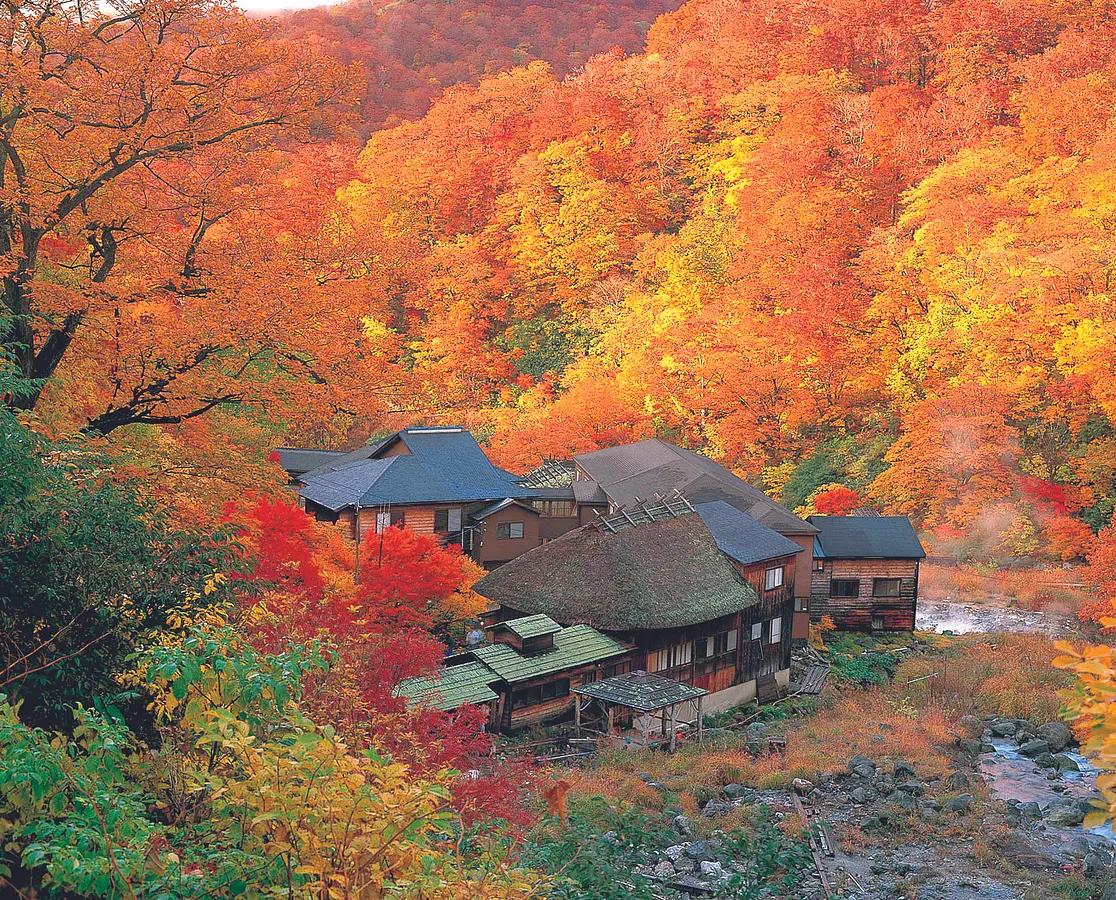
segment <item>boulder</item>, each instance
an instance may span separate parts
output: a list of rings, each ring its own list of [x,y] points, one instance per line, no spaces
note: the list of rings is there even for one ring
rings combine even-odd
[[[859,787],[849,792],[849,797],[850,801],[859,805],[863,805],[870,802],[870,796],[868,790],[862,787]]]
[[[1048,824],[1065,827],[1076,827],[1083,823],[1085,816],[1085,810],[1074,800],[1062,798],[1051,803],[1046,812],[1045,819]]]
[[[849,768],[852,773],[860,777],[871,778],[876,774],[877,768],[876,764],[865,756],[858,754],[849,761]]]
[[[1034,757],[1035,763],[1042,768],[1055,769],[1057,768],[1057,763],[1054,756],[1048,752],[1043,752]]]
[[[667,859],[672,862],[682,857],[685,848],[681,845],[673,845],[665,849],[663,852]]]
[[[1048,742],[1042,739],[1035,739],[1025,742],[1020,746],[1019,751],[1022,755],[1033,758],[1050,751],[1050,746]]]
[[[982,743],[979,739],[969,738],[963,738],[958,741],[959,746],[963,752],[969,753],[974,755],[980,753],[982,748]]]
[[[666,793],[667,789],[665,785],[657,781],[651,781],[646,783],[648,787],[661,793]]]
[[[1079,763],[1069,755],[1063,754],[1057,754],[1054,758],[1058,771],[1081,772]]]
[[[1039,738],[1047,742],[1052,752],[1059,753],[1072,743],[1072,734],[1067,726],[1060,722],[1050,722],[1039,726],[1036,732]]]
[[[898,790],[913,796],[921,796],[925,790],[925,786],[920,782],[916,780],[909,780],[898,785]]]
[[[668,861],[664,860],[654,866],[652,874],[657,878],[664,879],[672,879],[675,874],[674,866]]]
[[[720,880],[726,878],[727,874],[719,861],[701,861],[698,870],[700,873],[701,877],[713,880]]]
[[[962,727],[969,728],[979,728],[981,724],[981,720],[977,717],[973,715],[966,715],[961,717],[959,723]]]
[[[896,760],[893,765],[893,776],[896,780],[900,780],[912,778],[915,774],[915,769],[913,765],[903,760]]]
[[[948,787],[952,790],[959,791],[970,786],[970,778],[963,772],[957,771],[950,774],[946,781]]]
[[[973,800],[972,796],[968,794],[961,794],[948,800],[946,805],[949,810],[956,813],[965,813],[971,808]]]
[[[711,856],[707,842],[703,840],[699,840],[691,843],[685,847],[683,852],[685,857],[695,861],[701,861]]]
[[[1033,819],[1039,819],[1042,815],[1042,810],[1040,804],[1034,801],[1018,803],[1015,808],[1021,817]]]
[[[736,783],[731,783],[724,786],[723,792],[726,797],[733,800],[740,799],[748,793],[748,788],[743,785]]]
[[[799,778],[794,778],[791,785],[793,791],[800,796],[808,796],[814,789],[814,785],[810,781]]]
[[[1017,731],[1017,727],[1015,723],[1011,721],[1002,721],[996,723],[991,726],[990,730],[993,735],[997,737],[1011,737],[1015,735]]]
[[[935,799],[931,798],[926,798],[922,804],[924,808],[928,808],[934,811],[941,811],[943,805]]]
[[[683,837],[688,839],[693,837],[692,829],[688,817],[684,815],[677,815],[672,819],[672,823],[676,831]]]

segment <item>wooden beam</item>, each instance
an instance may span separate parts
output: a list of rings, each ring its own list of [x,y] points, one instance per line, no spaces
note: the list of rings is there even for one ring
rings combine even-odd
[[[699,696],[697,700],[698,737],[699,743],[703,743],[704,733],[702,708],[703,702],[703,696]]]
[[[669,711],[670,713],[670,742],[669,746],[672,753],[676,750],[676,738],[677,734],[676,719],[676,704],[672,704]]]
[[[581,737],[581,699],[579,695],[574,694],[575,722],[575,737]]]

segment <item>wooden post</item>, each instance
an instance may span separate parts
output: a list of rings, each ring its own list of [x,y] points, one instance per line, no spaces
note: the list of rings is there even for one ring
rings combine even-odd
[[[610,740],[613,734],[614,720],[614,706],[610,703],[607,708],[607,732]]]
[[[699,744],[703,742],[704,733],[702,707],[703,703],[703,697],[699,696],[697,700],[698,738]]]
[[[672,753],[676,750],[676,738],[677,734],[676,719],[676,704],[672,704],[669,711],[670,715],[670,742],[669,746]]]
[[[645,713],[641,718],[641,729],[643,740],[643,744],[645,749],[649,746],[648,723],[650,713]]]
[[[575,736],[580,738],[581,734],[581,697],[575,693],[574,696],[575,720]]]

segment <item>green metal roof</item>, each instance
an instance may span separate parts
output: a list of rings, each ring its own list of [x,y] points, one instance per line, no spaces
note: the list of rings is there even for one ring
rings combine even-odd
[[[661,709],[695,699],[706,694],[706,690],[677,682],[663,676],[640,671],[619,675],[575,688],[573,693],[594,698],[611,704],[618,705],[645,712]]]
[[[503,644],[492,644],[477,648],[472,652],[475,658],[490,668],[505,681],[512,683],[587,664],[625,653],[626,649],[610,638],[586,625],[577,625],[554,632],[554,649],[543,653],[528,655],[522,655],[512,648]]]
[[[396,696],[403,696],[411,707],[421,705],[444,710],[451,710],[468,703],[478,704],[497,699],[497,694],[491,690],[490,684],[499,680],[498,676],[481,662],[467,662],[444,668],[435,676],[422,676],[405,679],[396,689]]]
[[[543,614],[537,614],[505,622],[501,624],[522,640],[526,640],[555,633],[561,630],[561,626],[547,615]]]

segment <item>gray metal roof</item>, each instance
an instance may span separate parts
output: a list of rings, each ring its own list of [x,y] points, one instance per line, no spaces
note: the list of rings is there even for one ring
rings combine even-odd
[[[493,465],[470,433],[460,428],[407,428],[379,442],[338,458],[304,475],[301,496],[334,510],[359,503],[363,506],[417,504],[421,503],[495,501],[511,498],[532,498],[535,491],[518,484],[510,473]],[[409,453],[379,458],[381,454],[401,440]]]
[[[585,481],[574,481],[571,486],[573,496],[576,502],[590,504],[607,504],[608,498],[598,482],[594,481]]]
[[[344,455],[345,451],[286,447],[278,447],[275,452],[278,456],[280,465],[291,475],[301,475],[333,460]]]
[[[804,548],[770,528],[758,522],[723,500],[696,504],[697,511],[713,536],[720,550],[728,557],[745,566],[802,552]]]
[[[481,509],[476,512],[471,514],[472,518],[479,521],[498,511],[513,505],[517,506],[535,515],[541,515],[540,512],[529,505],[521,502],[513,498],[504,498]]]
[[[799,518],[758,489],[709,458],[658,439],[648,440],[574,456],[576,463],[589,477],[597,482],[615,507],[629,506],[644,500],[680,491],[693,503],[723,500],[765,525],[783,534],[812,534],[817,530],[809,523]]]
[[[654,711],[690,701],[707,694],[706,690],[674,681],[663,676],[642,671],[635,671],[583,685],[573,689],[575,694],[594,698],[610,704],[622,706],[644,712]]]
[[[820,530],[815,539],[815,557],[833,559],[923,559],[926,554],[908,518],[904,516],[810,516],[808,520]]]

